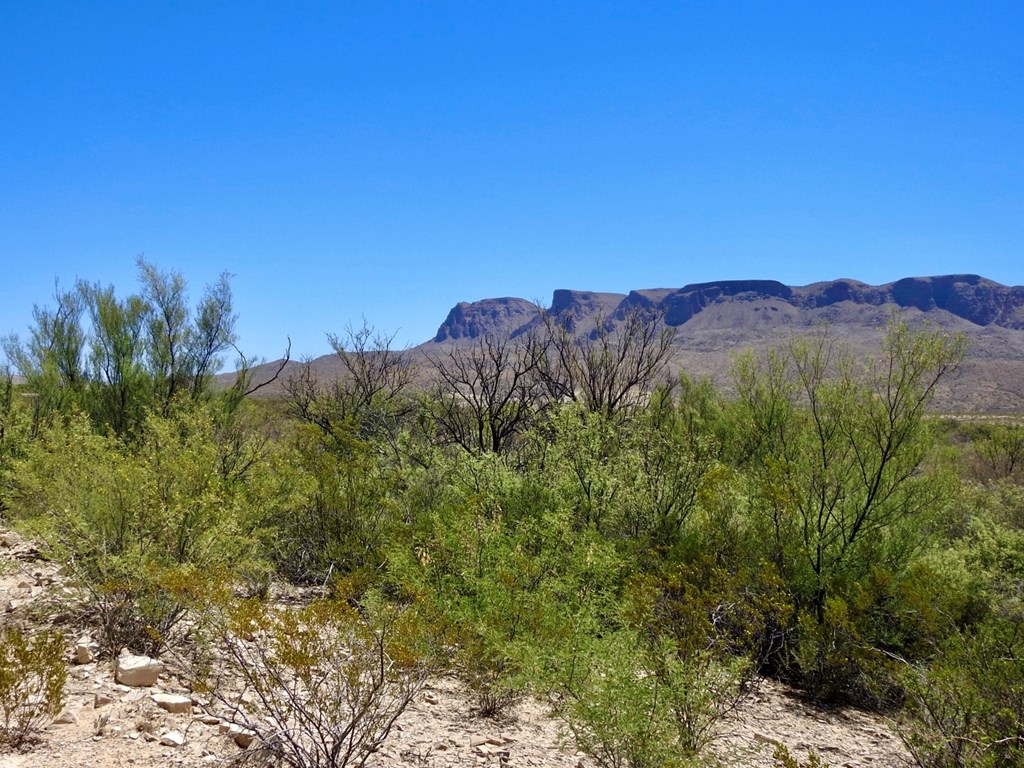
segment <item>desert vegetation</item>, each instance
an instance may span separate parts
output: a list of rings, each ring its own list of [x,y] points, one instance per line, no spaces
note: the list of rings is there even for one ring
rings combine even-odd
[[[252,740],[252,752],[294,767],[362,765],[387,735],[427,676],[447,671],[466,681],[480,717],[495,716],[523,695],[544,699],[580,749],[605,768],[702,765],[721,718],[765,675],[786,682],[814,700],[877,709],[894,718],[918,766],[1019,766],[1024,755],[1024,426],[944,421],[928,410],[935,387],[966,355],[963,339],[893,319],[877,355],[853,357],[827,329],[735,358],[728,397],[705,381],[665,375],[672,334],[640,311],[583,335],[544,317],[530,336],[482,339],[414,367],[388,337],[363,326],[330,338],[344,370],[339,380],[320,381],[309,367],[289,376],[281,396],[255,398],[244,367],[234,387],[216,387],[212,378],[235,343],[229,283],[223,278],[191,306],[183,278],[140,261],[140,291],[123,299],[111,288],[81,283],[35,311],[30,338],[3,340],[11,369],[0,382],[0,521],[36,538],[72,574],[76,593],[57,618],[69,637],[88,630],[108,657],[121,651],[179,659],[195,687],[220,700]],[[0,742],[21,742],[60,706],[62,641],[32,639],[11,623],[0,652]],[[277,600],[280,584],[312,594],[298,605]],[[797,764],[781,747],[779,764]]]

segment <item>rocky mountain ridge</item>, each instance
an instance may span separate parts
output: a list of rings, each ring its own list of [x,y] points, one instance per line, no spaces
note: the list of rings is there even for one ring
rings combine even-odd
[[[680,328],[710,307],[741,302],[775,304],[777,312],[782,304],[789,310],[784,316],[809,313],[842,304],[848,307],[890,307],[923,312],[942,311],[980,327],[994,326],[1015,330],[1024,330],[1024,286],[1006,286],[978,275],[965,274],[907,278],[876,286],[850,279],[841,279],[802,286],[788,286],[774,280],[733,280],[691,284],[675,289],[632,290],[627,294],[581,291],[561,289],[554,291],[550,308],[546,311],[572,328],[600,316],[613,323],[631,309],[643,308],[660,315],[667,326]],[[517,334],[537,324],[540,309],[533,303],[520,298],[504,297],[458,304],[452,309],[432,341],[438,343],[476,338],[495,333]]]
[[[965,335],[969,344],[968,356],[957,373],[944,381],[933,406],[946,413],[1024,415],[1024,286],[1007,286],[981,276],[965,274],[907,278],[876,286],[848,278],[791,287],[774,280],[733,280],[691,284],[678,288],[645,289],[614,293],[561,289],[554,291],[550,307],[545,308],[521,298],[507,297],[460,303],[453,307],[433,338],[407,351],[427,381],[432,363],[452,347],[468,347],[489,336],[517,336],[540,326],[544,312],[579,335],[592,332],[599,318],[614,327],[632,308],[643,307],[676,331],[667,376],[684,370],[689,376],[708,377],[726,392],[730,391],[732,363],[736,354],[785,344],[795,334],[813,333],[826,324],[831,334],[859,354],[877,354],[889,319],[896,312],[911,323],[922,323]],[[329,353],[310,362],[313,372],[324,381],[340,376],[342,368],[337,356]],[[255,371],[257,378],[273,375],[278,365],[272,362]],[[300,364],[291,362],[283,377],[293,375]],[[280,386],[260,390],[264,394],[280,393]],[[233,374],[221,376],[227,382]]]

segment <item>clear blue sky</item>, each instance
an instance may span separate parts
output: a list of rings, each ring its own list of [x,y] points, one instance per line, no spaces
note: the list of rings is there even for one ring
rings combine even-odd
[[[80,277],[134,291],[136,254],[184,274],[197,293],[222,271],[232,272],[242,349],[274,359],[290,334],[295,355],[329,352],[324,335],[364,316],[413,344],[431,337],[454,302],[508,295],[547,301],[555,287],[624,291],[717,279],[774,278],[794,285],[847,276],[878,284],[911,275],[975,272],[1007,284],[1024,284],[1024,2],[640,2],[75,2],[1,0],[0,25],[0,334],[27,331],[33,303],[47,303],[57,277],[66,285]]]

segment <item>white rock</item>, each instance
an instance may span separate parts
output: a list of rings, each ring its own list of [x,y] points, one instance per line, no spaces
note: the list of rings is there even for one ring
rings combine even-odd
[[[163,693],[158,693],[151,697],[152,701],[160,708],[172,713],[190,713],[192,704],[190,697],[176,695]]]
[[[185,744],[185,737],[181,732],[175,731],[170,731],[161,736],[159,743],[165,746],[179,747]]]
[[[89,636],[84,636],[77,641],[75,649],[75,656],[77,664],[89,664],[95,660],[98,647],[96,643]]]
[[[164,667],[163,663],[158,660],[143,656],[128,655],[119,657],[116,661],[116,669],[115,678],[118,683],[129,686],[136,687],[152,686],[157,683],[158,678]]]

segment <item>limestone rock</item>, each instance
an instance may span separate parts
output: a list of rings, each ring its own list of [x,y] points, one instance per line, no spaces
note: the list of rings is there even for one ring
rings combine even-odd
[[[133,687],[143,687],[155,685],[164,667],[163,663],[158,660],[145,656],[128,655],[119,657],[116,662],[115,678],[118,683]]]
[[[190,713],[192,704],[190,697],[171,694],[159,693],[151,697],[152,701],[160,708],[171,713]]]
[[[185,737],[180,731],[171,731],[162,735],[159,741],[160,744],[164,746],[180,747],[184,745],[185,741]]]
[[[75,648],[75,659],[77,664],[88,664],[95,661],[98,650],[98,645],[89,636],[82,636],[77,642]]]

